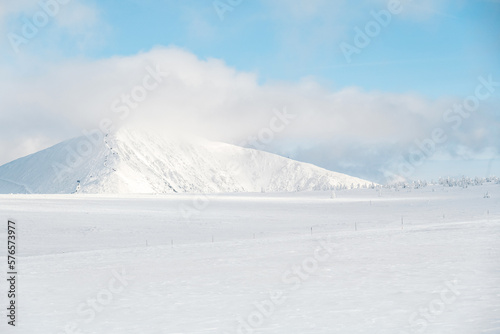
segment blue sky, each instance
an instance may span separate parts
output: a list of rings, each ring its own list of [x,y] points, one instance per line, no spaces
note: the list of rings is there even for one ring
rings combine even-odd
[[[298,125],[278,135],[276,140],[264,149],[340,171],[380,181],[384,179],[384,170],[401,156],[407,156],[417,140],[424,140],[438,125],[446,109],[474,93],[480,75],[500,82],[500,1],[442,0],[401,1],[401,12],[390,14],[390,22],[370,37],[370,42],[347,60],[340,46],[344,43],[355,46],[356,28],[364,32],[367,26],[376,22],[373,13],[389,12],[388,1],[376,0],[339,1],[317,0],[302,1],[268,0],[215,1],[201,0],[165,1],[147,0],[72,1],[59,7],[58,12],[26,43],[19,46],[19,52],[14,52],[8,34],[22,35],[23,24],[41,10],[36,0],[23,0],[15,3],[0,5],[0,33],[4,35],[0,65],[5,97],[3,123],[29,124],[34,115],[41,120],[9,139],[14,145],[0,147],[0,163],[31,153],[79,132],[81,117],[61,109],[68,106],[81,104],[81,98],[89,99],[90,87],[64,76],[77,73],[95,75],[94,83],[120,77],[123,71],[129,71],[141,61],[163,59],[165,67],[177,61],[178,53],[164,50],[181,49],[185,58],[194,57],[192,64],[182,64],[184,73],[198,67],[202,72],[233,76],[226,85],[242,75],[251,77],[243,90],[218,92],[224,96],[236,95],[247,103],[245,107],[225,101],[213,106],[212,112],[246,119],[246,113],[287,106],[301,115],[302,128]],[[498,159],[499,107],[500,88],[480,105],[480,113],[458,131],[449,134],[450,140],[412,174],[413,178],[442,176],[458,164],[463,166],[463,174],[485,174],[478,165]],[[258,124],[252,129],[241,125],[241,134],[220,135],[221,129],[214,125],[213,132],[202,133],[210,138],[237,143],[259,130]],[[382,132],[359,130],[367,119],[376,127],[390,129],[401,124],[401,132],[389,130],[386,136]],[[69,85],[74,89],[63,105],[55,94]],[[91,108],[101,108],[115,93],[110,92],[102,101],[96,96]],[[324,128],[322,124],[337,119],[343,120],[343,127]],[[154,122],[169,121],[179,116],[153,115]],[[14,100],[13,96],[38,96],[46,89],[45,97]],[[215,9],[214,3],[231,9],[222,14]],[[114,92],[127,89],[122,80],[122,87],[113,81]],[[113,69],[109,74],[102,70],[103,63]],[[194,123],[203,117],[197,114],[190,116]],[[223,65],[214,65],[209,59],[219,59]],[[212,105],[211,101],[202,101],[200,105]],[[453,168],[453,177],[462,172]],[[176,113],[186,113],[181,105]],[[310,123],[312,113],[317,124]],[[315,136],[314,126],[321,129]],[[249,104],[254,109],[243,111]],[[161,105],[171,103],[165,98]],[[192,87],[186,84],[186,94]],[[493,171],[499,168],[495,161]],[[95,113],[96,120],[103,116]]]
[[[340,41],[351,43],[355,35],[354,27],[362,28],[373,19],[370,13],[388,8],[385,2],[366,2],[365,6],[355,5],[363,2],[329,1],[312,1],[311,12],[297,13],[283,5],[283,1],[254,1],[244,0],[231,11],[224,12],[222,22],[217,14],[212,1],[150,1],[107,1],[99,8],[100,16],[110,27],[107,44],[89,52],[90,57],[107,57],[115,55],[132,55],[141,50],[146,51],[157,45],[176,45],[187,49],[203,58],[214,57],[224,59],[227,64],[239,70],[257,72],[262,81],[297,80],[306,76],[315,76],[337,87],[354,85],[370,90],[374,89],[395,92],[415,91],[430,96],[465,94],[471,88],[467,83],[483,71],[499,71],[500,25],[498,3],[483,1],[464,1],[458,7],[455,1],[440,3],[419,10],[417,1],[403,5],[403,13],[394,15],[390,25],[384,28],[360,54],[353,56],[352,64],[347,64],[339,46]],[[422,11],[413,15],[410,11]]]

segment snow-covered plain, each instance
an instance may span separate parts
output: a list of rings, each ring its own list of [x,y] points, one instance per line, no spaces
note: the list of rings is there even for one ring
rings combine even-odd
[[[18,231],[19,271],[18,327],[12,328],[6,324],[6,280],[0,280],[1,333],[104,333],[108,334],[205,333],[399,333],[500,333],[500,184],[464,188],[438,186],[408,191],[362,189],[338,191],[332,200],[330,192],[216,194],[208,196],[184,194],[156,195],[1,195],[0,264],[6,273],[6,227],[8,218],[16,219]]]

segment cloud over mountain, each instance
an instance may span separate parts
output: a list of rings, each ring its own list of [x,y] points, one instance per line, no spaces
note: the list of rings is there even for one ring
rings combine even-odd
[[[375,91],[366,91],[353,87],[335,90],[308,78],[295,83],[279,82],[260,84],[256,74],[238,71],[217,59],[201,59],[189,52],[175,47],[159,48],[130,57],[114,57],[97,61],[77,60],[49,65],[28,76],[4,68],[1,82],[1,109],[13,111],[0,114],[2,123],[15,125],[4,129],[0,135],[2,163],[35,151],[98,126],[103,119],[110,119],[116,127],[124,123],[142,124],[170,131],[195,134],[209,139],[250,146],[250,138],[257,138],[269,127],[276,110],[285,110],[294,116],[293,120],[279,131],[273,131],[271,140],[260,143],[259,148],[315,163],[327,168],[349,172],[349,166],[367,165],[366,157],[376,157],[369,169],[355,171],[364,177],[379,178],[390,163],[408,152],[414,145],[415,140],[422,140],[430,136],[429,129],[442,125],[444,113],[456,103],[462,102],[457,98],[442,98],[434,101],[412,93],[398,94]],[[443,153],[453,155],[460,146],[477,153],[498,142],[499,132],[494,130],[499,123],[498,115],[492,111],[493,101],[483,101],[478,111],[463,122],[460,132],[448,131],[448,142],[439,148]],[[471,84],[471,94],[475,87]]]

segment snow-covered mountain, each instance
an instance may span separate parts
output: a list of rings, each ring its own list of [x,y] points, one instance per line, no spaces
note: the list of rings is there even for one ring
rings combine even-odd
[[[162,193],[185,192],[205,193],[224,192],[257,192],[321,190],[333,189],[337,186],[368,185],[372,182],[342,174],[333,172],[310,164],[299,162],[273,154],[223,143],[200,140],[168,139],[142,131],[126,129],[106,135],[83,136],[65,141],[47,149],[16,160],[0,167],[0,193]]]

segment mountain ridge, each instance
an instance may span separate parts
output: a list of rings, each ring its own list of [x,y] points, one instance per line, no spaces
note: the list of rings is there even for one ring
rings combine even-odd
[[[200,139],[165,138],[152,133],[127,129],[122,129],[105,135],[90,135],[73,138],[22,158],[15,160],[0,167],[0,193],[118,193],[174,193],[179,192],[208,193],[231,192],[282,192],[316,190],[330,190],[338,187],[369,186],[372,182],[343,174],[330,171],[308,163],[300,162],[263,151]]]

